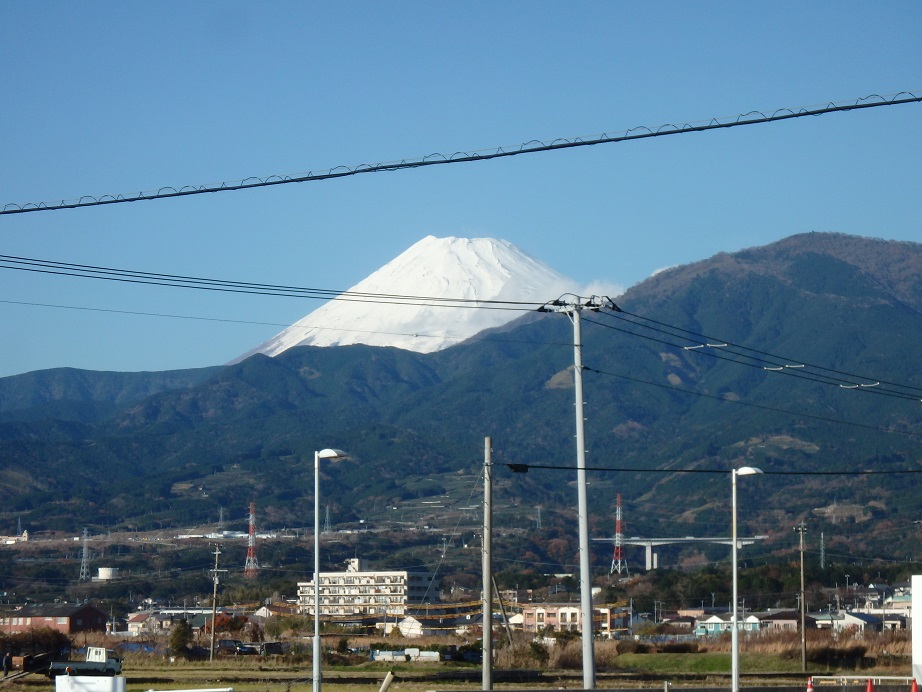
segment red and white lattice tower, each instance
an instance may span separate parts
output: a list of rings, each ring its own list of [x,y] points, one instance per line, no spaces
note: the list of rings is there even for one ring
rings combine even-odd
[[[256,555],[256,550],[255,541],[256,535],[255,512],[255,503],[251,501],[249,508],[248,547],[244,572],[244,576],[248,578],[256,578],[259,567]]]
[[[614,544],[613,557],[610,572],[610,574],[615,572],[628,574],[628,568],[623,549],[622,509],[622,495],[617,493],[616,514],[616,526]]]

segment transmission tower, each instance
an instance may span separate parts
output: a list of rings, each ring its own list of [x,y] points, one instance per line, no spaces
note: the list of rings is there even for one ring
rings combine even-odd
[[[82,537],[82,555],[80,572],[79,577],[80,582],[86,581],[90,579],[89,568],[89,549],[88,544],[89,538],[88,533],[88,529],[84,526]]]
[[[248,578],[254,578],[257,576],[259,567],[256,555],[256,550],[255,541],[256,535],[255,512],[255,502],[251,502],[249,506],[248,546],[244,572],[244,576]]]
[[[322,530],[323,533],[328,533],[331,531],[330,512],[330,507],[327,503],[325,510],[325,519]]]
[[[536,529],[541,529],[542,527],[541,512],[541,506],[537,506],[537,512]]]
[[[624,557],[623,544],[622,511],[622,496],[619,492],[617,495],[615,519],[616,518],[614,546],[610,574],[616,572],[620,575],[622,572],[629,574],[627,562]]]

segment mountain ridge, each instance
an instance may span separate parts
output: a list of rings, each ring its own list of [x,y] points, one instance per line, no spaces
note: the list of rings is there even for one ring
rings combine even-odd
[[[272,358],[261,355],[218,369],[193,387],[164,390],[122,406],[101,421],[69,427],[60,423],[43,439],[40,417],[28,425],[0,422],[0,483],[9,498],[9,513],[47,527],[79,522],[193,522],[239,500],[241,482],[275,521],[297,522],[297,507],[311,494],[307,464],[310,450],[328,445],[347,449],[356,461],[328,468],[328,499],[343,522],[365,515],[381,521],[419,495],[445,489],[479,468],[484,435],[494,438],[494,462],[573,466],[572,325],[561,315],[530,315],[446,349],[428,354],[368,345],[293,348]],[[786,357],[805,357],[829,367],[921,387],[914,346],[922,339],[916,296],[922,296],[922,273],[912,271],[922,259],[922,245],[804,233],[776,243],[662,272],[625,292],[617,301],[627,313],[589,313],[583,326],[587,440],[591,465],[649,470],[598,475],[590,498],[593,530],[604,533],[615,492],[630,499],[635,532],[689,531],[725,526],[724,507],[714,506],[713,493],[725,491],[725,478],[678,471],[754,465],[776,473],[844,468],[915,468],[919,463],[912,438],[884,430],[922,434],[920,404],[825,385],[684,350],[674,331],[641,335],[621,318],[634,315]],[[915,478],[882,477],[873,484],[844,476],[836,479],[836,495],[870,507],[868,524],[852,532],[853,547],[871,541],[878,519],[908,527],[900,541],[910,549],[919,502]],[[512,513],[544,503],[549,517],[572,506],[569,483],[548,471],[498,479]],[[787,523],[812,517],[813,508],[828,504],[822,481],[779,475],[761,500]],[[682,517],[665,518],[642,509],[665,504],[685,507]],[[90,512],[59,501],[64,484],[74,503],[93,498]],[[208,498],[181,490],[189,485],[208,487]],[[35,477],[23,482],[21,468],[35,469]]]

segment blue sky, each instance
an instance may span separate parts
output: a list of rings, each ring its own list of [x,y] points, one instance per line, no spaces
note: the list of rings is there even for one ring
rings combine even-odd
[[[824,103],[922,89],[922,5],[918,2],[398,2],[157,3],[9,1],[0,4],[1,131],[0,204],[42,202],[307,171],[623,130]],[[922,241],[921,104],[910,104],[778,123],[470,163],[185,198],[0,217],[0,254],[166,273],[335,289],[347,289],[427,234],[502,237],[575,279],[632,285],[659,269],[813,230]],[[0,270],[0,376],[59,366],[132,371],[196,367],[227,362],[318,307],[315,301],[191,292]]]

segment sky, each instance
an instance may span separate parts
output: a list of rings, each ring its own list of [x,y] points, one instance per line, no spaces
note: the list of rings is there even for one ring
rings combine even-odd
[[[912,0],[884,2],[521,2],[143,2],[0,2],[0,207],[280,175],[583,136],[824,104],[907,91],[922,95],[922,3]],[[427,235],[503,238],[577,281],[631,286],[661,269],[811,231],[832,231],[897,240],[922,241],[922,104],[907,104],[714,131],[251,190],[67,210],[0,216],[0,254],[150,272],[339,290],[349,288]],[[0,268],[0,377],[60,366],[116,371],[169,370],[225,364],[320,306],[315,300],[216,293],[64,277]]]

